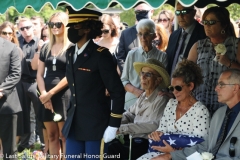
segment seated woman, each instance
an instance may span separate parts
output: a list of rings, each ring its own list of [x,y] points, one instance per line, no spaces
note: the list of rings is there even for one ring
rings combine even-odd
[[[193,94],[193,90],[197,87],[203,82],[202,77],[201,70],[198,65],[191,61],[187,60],[183,60],[183,61],[179,63],[177,68],[172,75],[171,86],[169,86],[169,90],[172,91],[176,99],[170,99],[164,111],[159,127],[156,131],[149,134],[149,141],[160,141],[162,136],[165,134],[178,134],[182,136],[180,141],[184,139],[184,135],[188,135],[192,138],[194,136],[200,138],[204,138],[208,133],[209,124],[210,118],[208,110],[201,102],[196,100]],[[171,141],[167,140],[162,140],[164,145],[160,146],[153,146],[149,149],[153,149],[159,152],[151,152],[146,154],[138,159],[150,159],[160,154],[160,152],[168,153],[179,147],[173,148],[174,144],[178,142],[173,139]],[[195,145],[189,140],[189,145]]]
[[[148,134],[157,129],[165,107],[168,101],[168,97],[164,96],[158,96],[158,93],[161,88],[166,88],[170,83],[170,78],[163,64],[155,59],[149,59],[145,62],[135,62],[133,65],[136,72],[139,73],[141,86],[144,91],[140,96],[136,102],[124,113],[122,119],[122,123],[117,132],[118,134],[122,134],[126,135],[128,134],[133,136],[132,144],[132,154],[131,158],[134,159],[147,152],[148,146],[148,142],[147,138]],[[126,159],[128,158],[129,150],[128,146],[125,147],[119,143],[112,143],[109,147],[109,155],[117,155],[120,153],[121,158]]]

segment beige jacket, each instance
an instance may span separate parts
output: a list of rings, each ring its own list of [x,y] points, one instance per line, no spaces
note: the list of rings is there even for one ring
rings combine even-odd
[[[164,96],[159,96],[158,93],[161,90],[158,88],[156,88],[151,95],[147,98],[145,92],[141,95],[135,103],[124,113],[123,114],[121,126],[120,125],[119,132],[122,134],[130,134],[134,137],[148,138],[147,135],[152,132],[156,130],[158,128],[160,120],[162,116],[167,103],[169,99],[168,97]]]

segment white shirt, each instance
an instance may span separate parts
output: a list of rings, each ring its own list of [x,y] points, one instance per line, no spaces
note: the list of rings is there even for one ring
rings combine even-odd
[[[77,56],[81,54],[88,44],[90,40],[86,41],[88,42],[84,42],[86,43],[79,49],[76,43],[75,48],[75,53],[73,57],[73,62],[74,64],[77,58]]]

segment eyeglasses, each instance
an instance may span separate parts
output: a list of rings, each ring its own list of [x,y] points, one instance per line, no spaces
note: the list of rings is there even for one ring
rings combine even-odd
[[[158,46],[159,45],[161,41],[159,40],[152,40],[152,44],[156,46]]]
[[[185,85],[180,86],[178,85],[176,86],[170,86],[168,87],[171,92],[175,91],[174,90],[174,89],[180,92],[181,90],[182,92],[182,87]]]
[[[104,34],[108,34],[109,32],[109,30],[102,30],[103,35]]]
[[[20,30],[23,31],[26,29],[27,30],[28,30],[33,26],[28,26],[24,27],[21,27]]]
[[[217,87],[222,88],[224,88],[224,86],[229,85],[237,85],[235,84],[229,84],[219,83],[218,82]]]
[[[8,32],[2,31],[1,34],[3,35],[7,35],[12,36],[13,33],[12,32]]]
[[[140,72],[139,75],[143,77],[144,76],[148,78],[150,78],[155,75],[155,76],[159,76],[150,72]]]
[[[217,23],[217,22],[221,22],[220,21],[212,20],[204,20],[200,22],[204,25],[213,25]]]
[[[137,36],[140,37],[148,37],[154,34],[155,33],[138,33]]]
[[[52,22],[49,22],[48,24],[49,28],[54,28],[54,26],[57,28],[61,28],[62,24],[62,22],[54,22],[56,23]]]
[[[158,19],[158,22],[163,22],[165,23],[170,20],[168,19]]]
[[[195,9],[184,9],[182,10],[177,10],[175,11],[175,15],[178,16],[182,14],[183,15],[189,14],[189,13],[193,10]]]
[[[137,10],[135,11],[134,11],[136,15],[141,14],[146,14],[150,11],[148,10]]]

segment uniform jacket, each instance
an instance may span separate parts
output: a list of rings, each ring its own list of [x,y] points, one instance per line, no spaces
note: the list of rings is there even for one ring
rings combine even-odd
[[[134,48],[139,46],[140,45],[138,41],[137,34],[136,25],[133,26],[129,28],[124,30],[121,34],[117,50],[116,52],[117,52],[116,54],[118,66],[120,67],[121,72],[122,72],[125,61],[126,58],[129,51]]]
[[[122,114],[124,109],[124,96],[125,92],[122,84],[113,63],[112,57],[110,53],[106,48],[98,46],[91,39],[90,41],[84,50],[77,58],[73,65],[73,56],[75,52],[75,45],[69,48],[66,53],[67,60],[66,73],[67,80],[71,91],[71,100],[70,105],[67,112],[67,119],[62,132],[66,138],[70,130],[74,130],[76,139],[85,141],[94,140],[101,140],[102,137],[107,126],[118,127],[120,126]],[[105,90],[107,89],[111,96],[111,99],[105,96]]]
[[[172,68],[172,64],[176,53],[176,51],[178,47],[178,42],[182,32],[182,28],[179,28],[179,29],[175,31],[170,35],[169,40],[168,46],[166,50],[166,51],[168,58],[168,63],[167,70],[170,75],[171,75]],[[196,21],[196,25],[189,40],[189,43],[188,43],[184,52],[183,55],[184,58],[187,58],[190,50],[194,43],[201,39],[207,38],[206,37],[205,32],[203,26],[197,22]]]
[[[0,99],[0,114],[12,114],[21,111],[21,108],[19,100],[15,86],[19,82],[21,75],[21,64],[19,54],[19,50],[17,46],[12,43],[7,41],[2,38],[0,38],[0,89],[4,89],[2,90],[4,96]]]
[[[205,141],[192,147],[181,150],[175,152],[171,152],[172,158],[174,160],[184,160],[187,158],[184,158],[190,155],[196,151],[200,153],[205,152],[212,152],[213,149],[216,144],[218,136],[216,135],[219,133],[224,119],[227,108],[227,106],[225,106],[218,109],[213,116],[210,125],[209,133],[208,137],[206,137]],[[240,113],[239,113],[234,122],[229,132],[219,149],[216,155],[216,159],[219,160],[240,160],[240,136],[239,138],[240,132]],[[237,140],[234,146],[235,148],[235,157],[230,157],[229,153],[230,141],[232,137],[237,137]]]

